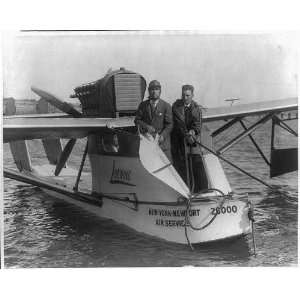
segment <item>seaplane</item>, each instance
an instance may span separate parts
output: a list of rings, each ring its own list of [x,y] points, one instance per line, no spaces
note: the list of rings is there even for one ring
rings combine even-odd
[[[203,109],[203,126],[199,146],[203,150],[201,156],[201,179],[195,169],[200,167],[186,154],[188,180],[184,181],[160,148],[155,138],[142,134],[134,123],[135,113],[139,104],[144,98],[146,87],[146,80],[141,74],[121,68],[109,72],[101,79],[76,87],[71,98],[77,98],[80,102],[81,111],[68,102],[60,99],[50,93],[36,87],[30,89],[43,101],[59,109],[61,113],[47,113],[48,106],[39,106],[38,113],[23,115],[11,114],[3,117],[3,142],[9,144],[17,169],[4,167],[4,176],[25,183],[36,186],[55,197],[67,201],[103,218],[107,218],[131,228],[138,232],[170,242],[191,245],[235,238],[250,234],[253,230],[253,207],[247,197],[237,197],[229,184],[221,162],[227,163],[252,179],[271,188],[269,184],[225,158],[224,153],[245,138],[249,138],[270,169],[270,176],[273,177],[297,170],[298,148],[278,149],[274,145],[275,127],[279,126],[294,136],[299,136],[286,122],[293,118],[283,119],[279,115],[298,109],[298,99],[294,98]],[[253,132],[269,121],[272,121],[271,132],[271,155],[268,159],[253,136]],[[36,139],[42,141],[47,161],[44,165],[33,165],[28,149],[27,141]],[[78,138],[86,142],[79,168],[75,168],[66,163]],[[241,132],[234,136],[217,150],[213,145],[213,139],[226,131],[238,122],[241,126]],[[222,120],[226,123],[212,132],[209,128],[209,123]],[[87,156],[90,164],[90,172],[83,171]],[[250,126],[244,122],[245,118],[253,116]],[[62,139],[66,139],[65,146],[62,146]],[[202,186],[197,185],[200,179]]]

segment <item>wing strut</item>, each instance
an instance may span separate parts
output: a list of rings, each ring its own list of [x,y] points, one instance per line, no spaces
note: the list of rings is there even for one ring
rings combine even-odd
[[[82,113],[79,112],[75,109],[70,104],[59,99],[53,95],[49,93],[35,87],[31,87],[31,90],[38,95],[43,99],[55,107],[64,112],[68,114],[73,116],[74,118],[78,118],[82,117]],[[71,153],[76,142],[76,139],[70,139],[66,145],[60,156],[56,166],[55,172],[55,176],[58,176],[65,165]]]
[[[274,144],[275,130],[275,125],[279,126],[287,131],[297,137],[298,135],[294,130],[276,116],[272,117],[271,146],[271,155],[270,174],[270,178],[274,177],[290,172],[298,170],[298,148],[289,148],[279,149],[275,148]]]
[[[257,128],[265,123],[273,117],[274,113],[273,111],[262,118],[254,124],[248,128],[248,129],[241,133],[223,146],[217,150],[217,153],[221,154],[223,153],[241,140],[245,137],[250,134],[257,129]]]
[[[249,134],[249,137],[252,142],[256,148],[257,150],[260,154],[266,163],[266,164],[270,166],[270,163],[258,145],[255,140],[252,136],[253,135]],[[247,128],[242,120],[240,120],[240,123],[244,129],[245,130],[249,129]]]
[[[264,181],[258,178],[244,170],[239,167],[227,159],[225,158],[220,154],[216,152],[204,145],[200,142],[196,141],[197,144],[205,149],[209,152],[213,154],[239,171],[243,173],[253,179],[257,181],[266,186],[272,190],[274,190],[275,189]]]
[[[242,117],[237,117],[233,119],[222,126],[214,131],[211,135],[213,137],[215,137],[221,133],[229,128],[236,123],[242,119]]]
[[[88,150],[88,142],[87,140],[86,145],[82,159],[78,173],[75,185],[73,188],[74,191],[78,191],[78,187],[82,171],[85,161]]]
[[[275,117],[273,118],[276,125],[277,125],[284,129],[295,136],[298,137],[298,136],[297,132],[296,132],[282,120],[280,120],[277,116],[273,116]]]
[[[62,169],[65,165],[71,153],[76,142],[76,139],[70,139],[64,148],[64,149],[59,158],[59,160],[56,166],[55,173],[54,171],[55,176],[58,176],[60,173]]]

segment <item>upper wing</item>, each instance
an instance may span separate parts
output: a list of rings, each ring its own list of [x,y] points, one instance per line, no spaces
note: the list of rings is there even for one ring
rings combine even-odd
[[[16,140],[49,138],[81,138],[87,136],[90,132],[95,132],[107,127],[125,127],[134,126],[134,117],[110,118],[72,118],[68,117],[62,118],[53,118],[53,116],[42,117],[38,115],[29,117],[13,116],[3,118],[3,138],[4,142],[8,142]],[[262,102],[245,104],[216,108],[212,108],[206,109],[203,113],[203,121],[206,122],[227,119],[229,119],[240,116],[246,116],[263,114],[269,112],[279,112],[297,109],[298,105],[298,98],[290,98],[288,99]]]
[[[32,117],[34,118],[27,117],[3,118],[3,137],[4,143],[19,140],[37,139],[46,138],[82,138],[93,132],[96,132],[102,129],[109,128],[127,127],[134,126],[134,117],[108,118],[44,118]]]
[[[6,115],[3,117],[7,120],[8,119],[25,118],[64,118],[70,118],[70,115],[63,113],[45,113],[41,114],[33,114],[15,115]]]
[[[292,110],[297,109],[298,105],[298,98],[289,98],[287,99],[277,100],[252,103],[243,104],[230,106],[215,108],[208,108],[203,111],[203,121],[205,122],[221,120],[226,119],[230,119],[236,117],[264,114],[270,112],[280,112]]]

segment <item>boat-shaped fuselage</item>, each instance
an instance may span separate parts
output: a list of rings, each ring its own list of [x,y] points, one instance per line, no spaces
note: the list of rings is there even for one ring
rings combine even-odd
[[[108,132],[104,135],[91,135],[88,139],[88,152],[91,168],[91,173],[81,173],[79,191],[73,190],[78,171],[71,168],[64,168],[59,176],[54,176],[54,165],[35,166],[32,173],[27,172],[26,176],[34,180],[34,184],[42,187],[47,193],[81,207],[101,217],[112,219],[137,231],[172,242],[184,244],[190,243],[194,244],[225,239],[250,233],[251,229],[248,213],[249,207],[245,201],[234,199],[228,187],[228,183],[224,184],[224,174],[214,174],[218,177],[215,182],[219,182],[219,186],[211,186],[217,184],[210,180],[210,190],[200,192],[196,194],[191,192],[187,185],[181,178],[155,141],[149,137],[120,130]],[[211,157],[206,160],[210,161]]]

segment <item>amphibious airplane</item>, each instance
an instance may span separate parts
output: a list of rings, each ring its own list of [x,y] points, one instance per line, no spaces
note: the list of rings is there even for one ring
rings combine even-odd
[[[4,168],[4,176],[13,179],[40,187],[48,193],[84,208],[104,218],[109,218],[143,233],[169,241],[188,245],[231,238],[251,233],[253,221],[250,202],[235,198],[219,160],[224,161],[253,179],[271,188],[267,183],[244,170],[224,157],[223,153],[246,137],[250,139],[264,160],[270,167],[270,177],[297,170],[297,148],[287,149],[277,149],[274,144],[275,126],[280,126],[296,137],[297,133],[278,115],[281,113],[298,109],[297,98],[205,109],[202,114],[204,124],[199,145],[202,149],[201,164],[195,164],[191,153],[185,156],[187,180],[183,180],[164,154],[153,136],[142,135],[134,123],[134,116],[138,105],[144,97],[146,82],[141,74],[122,69],[110,72],[101,79],[75,88],[72,97],[80,100],[82,112],[49,93],[34,87],[31,89],[44,100],[63,111],[61,114],[46,114],[47,110],[38,110],[40,114],[4,117],[3,126],[4,143],[9,143],[13,157],[19,171]],[[270,161],[265,155],[251,134],[268,121],[272,121],[271,150]],[[43,144],[49,163],[41,166],[33,166],[29,155],[26,140],[42,139]],[[78,171],[66,165],[77,138],[88,138]],[[242,131],[218,149],[214,150],[212,139],[230,128],[237,123],[241,124]],[[225,120],[225,124],[210,134],[208,128],[209,122]],[[91,173],[82,171],[87,155],[90,161]],[[248,128],[242,120],[249,116],[258,116],[252,122]],[[63,150],[60,139],[69,139]],[[200,178],[196,168],[201,168]]]

